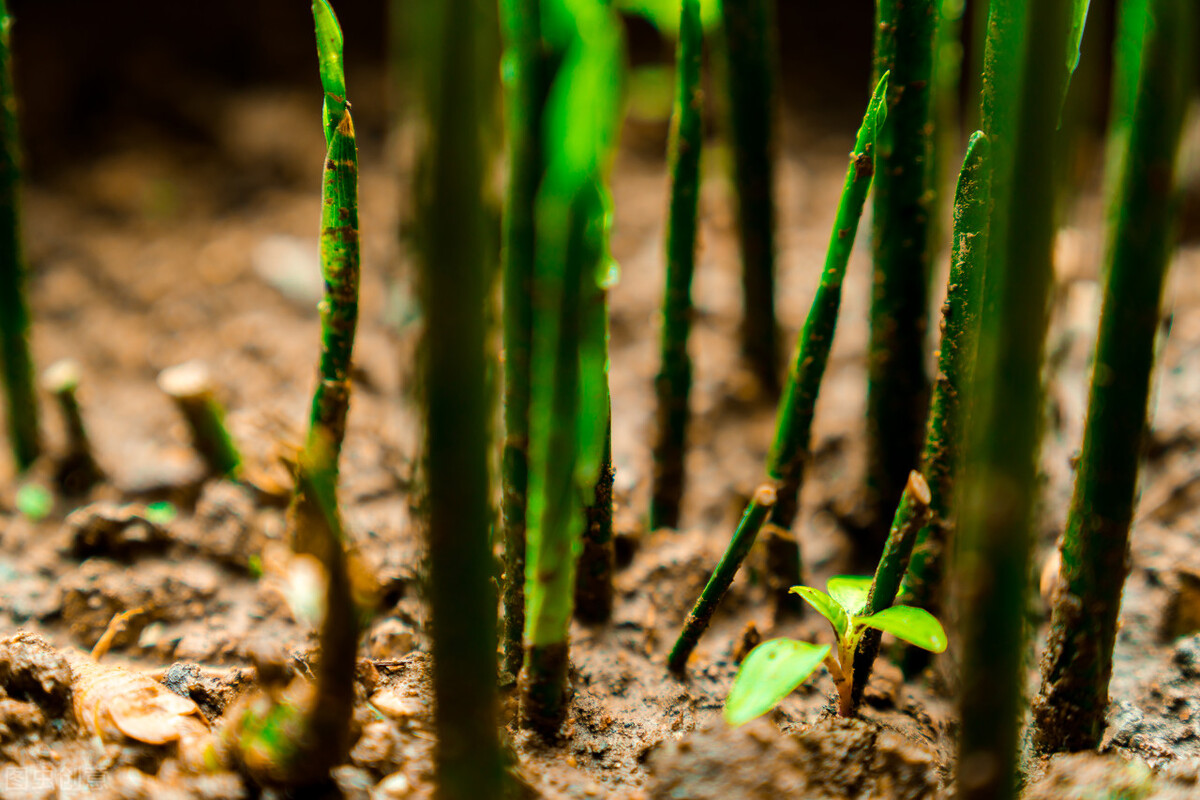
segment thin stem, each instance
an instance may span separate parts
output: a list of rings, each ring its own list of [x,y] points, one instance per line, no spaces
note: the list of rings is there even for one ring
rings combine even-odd
[[[77,397],[81,371],[78,363],[69,358],[54,363],[43,373],[43,386],[54,398],[61,414],[66,435],[66,447],[56,466],[56,481],[65,495],[72,496],[84,494],[104,476],[103,471],[96,462]]]
[[[968,446],[968,462],[963,497],[957,575],[960,583],[963,673],[958,791],[962,800],[1009,800],[1015,793],[1023,672],[1026,589],[1037,480],[1036,468],[1042,416],[1040,378],[1055,227],[1054,163],[1057,125],[1066,80],[1072,3],[993,0],[985,61],[983,127],[992,145],[993,199],[985,289]]]
[[[739,568],[776,501],[776,493],[773,486],[765,484],[758,488],[717,567],[710,577],[703,591],[685,620],[682,630],[672,649],[667,662],[668,669],[676,673],[684,672],[689,658],[700,638],[706,630],[721,599],[731,584]]]
[[[863,616],[874,614],[892,606],[908,566],[917,536],[930,519],[930,486],[919,472],[911,471],[894,518],[884,550],[876,569]],[[851,699],[848,716],[852,716],[857,710],[880,647],[881,631],[874,628],[866,628],[853,654]]]
[[[807,455],[815,402],[828,357],[840,305],[842,283],[865,200],[874,174],[874,142],[885,112],[884,99],[888,81],[885,75],[876,87],[859,130],[849,164],[820,283],[797,344],[796,352],[777,414],[775,439],[767,461],[768,484],[758,489],[728,547],[681,632],[667,665],[675,672],[683,671],[688,657],[706,629],[713,610],[734,577],[765,521],[757,517],[770,515],[772,523],[787,534],[795,514],[804,461]],[[792,574],[774,576],[776,587],[800,583],[798,545],[795,559],[775,562],[796,571]],[[770,504],[762,502],[769,488]]]
[[[1034,705],[1033,745],[1041,752],[1064,752],[1097,747],[1104,727],[1121,595],[1127,571],[1129,532],[1135,506],[1138,469],[1147,423],[1147,405],[1164,281],[1173,246],[1175,167],[1194,70],[1190,58],[1196,19],[1192,0],[1151,0],[1144,39],[1141,75],[1131,113],[1115,229],[1106,278],[1081,456],[1062,548],[1061,584],[1064,588],[1053,610],[1048,646],[1042,664],[1043,683]]]
[[[766,0],[724,0],[722,15],[728,62],[728,100],[738,206],[738,227],[743,259],[743,316],[741,338],[743,357],[763,388],[771,394],[778,392],[778,335],[774,305],[775,227],[773,148],[775,112],[776,39],[772,4]]]
[[[970,138],[955,193],[953,240],[946,301],[943,306],[941,342],[937,356],[938,373],[931,402],[921,463],[921,473],[927,478],[931,492],[932,520],[919,534],[900,593],[903,603],[924,608],[939,617],[945,564],[953,528],[956,481],[961,452],[966,397],[975,360],[984,267],[987,251],[990,196],[990,145],[986,135],[978,131]],[[908,651],[915,660],[910,666],[906,656],[906,672],[926,662],[927,651],[910,647]]]
[[[874,259],[869,341],[867,406],[868,484],[874,508],[873,536],[861,544],[859,556],[873,561],[883,544],[887,521],[902,490],[909,470],[917,463],[929,393],[924,364],[931,248],[931,221],[934,208],[934,52],[941,0],[877,0],[874,76],[890,72],[887,122],[879,140],[873,223]]]
[[[489,160],[483,144],[491,139],[499,56],[496,5],[482,0],[447,0],[417,5],[422,109],[431,133],[422,149],[418,200],[421,214],[420,264],[427,323],[424,366],[429,521],[428,528],[435,731],[438,739],[433,762],[439,800],[470,800],[502,796],[504,777],[497,728],[496,598],[492,588],[492,557],[489,531],[492,514],[488,476],[489,422],[492,407],[487,389],[487,283],[494,267],[490,215],[486,205]]]
[[[595,487],[594,500],[586,509],[582,546],[576,575],[575,598],[575,617],[585,622],[595,624],[608,621],[611,617],[614,598],[613,579],[615,556],[613,537],[613,490],[615,471],[612,462],[611,429],[611,411],[610,407],[604,440],[604,451]]]
[[[21,235],[20,167],[21,157],[16,94],[13,76],[11,41],[12,18],[9,14],[4,0],[0,0],[0,367],[3,371],[3,386],[7,403],[7,424],[9,440],[18,471],[25,471],[41,453],[36,386],[29,342],[31,315],[26,294],[28,268],[25,259]]]
[[[215,395],[207,367],[201,361],[191,361],[162,370],[158,377],[158,385],[174,402],[188,426],[193,447],[203,460],[211,474],[236,478],[241,472],[241,457],[224,425],[224,410]]]
[[[666,240],[666,279],[662,307],[663,324],[660,349],[660,369],[655,382],[657,402],[656,438],[653,451],[654,477],[649,518],[649,529],[678,527],[680,505],[685,485],[684,459],[692,365],[687,348],[692,318],[691,285],[695,262],[701,148],[703,144],[701,70],[703,37],[698,0],[683,0],[676,63],[676,94],[669,141],[668,167],[671,183],[670,205]]]

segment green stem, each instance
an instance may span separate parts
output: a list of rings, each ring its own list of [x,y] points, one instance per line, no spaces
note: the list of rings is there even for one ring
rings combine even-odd
[[[649,529],[677,527],[685,480],[684,460],[692,363],[687,350],[692,318],[691,284],[695,265],[700,159],[703,144],[701,72],[703,37],[698,0],[683,0],[676,63],[676,94],[669,141],[668,168],[672,185],[667,233],[666,283],[663,296],[660,368],[655,384],[657,400],[657,427],[654,448],[654,477],[649,518]]]
[[[56,480],[62,492],[69,497],[83,495],[105,475],[93,455],[90,441],[78,402],[77,393],[80,380],[80,367],[76,361],[65,359],[54,363],[43,373],[43,386],[55,399],[61,414],[66,435],[66,446],[56,468]]]
[[[158,377],[158,385],[175,403],[188,426],[193,447],[205,463],[211,474],[237,478],[241,470],[241,457],[224,424],[224,410],[215,396],[207,367],[200,361],[191,361],[162,370]]]
[[[535,255],[535,201],[542,174],[541,111],[547,90],[541,51],[540,0],[501,0],[500,5],[507,63],[505,104],[510,170],[504,213],[501,264],[503,279],[504,415],[505,435],[502,460],[502,513],[505,548],[504,616],[504,671],[514,679],[519,675],[523,658],[525,548],[529,445],[530,361],[532,318],[530,295]]]
[[[708,626],[721,599],[732,583],[740,565],[749,551],[775,503],[776,493],[772,486],[765,484],[758,488],[725,552],[687,618],[668,658],[667,665],[672,672],[682,674],[686,669],[687,661]]]
[[[1066,79],[1072,3],[1023,0],[992,0],[984,83],[983,128],[992,144],[993,199],[985,289],[971,417],[957,565],[961,599],[963,676],[958,791],[963,800],[1009,800],[1016,792],[1017,736],[1021,722],[1026,594],[1033,512],[1037,490],[1037,458],[1042,416],[1040,375],[1055,228],[1054,165],[1057,126]]]
[[[885,97],[889,77],[885,75],[880,80],[870,101],[851,154],[819,285],[797,343],[794,356],[778,411],[774,441],[767,460],[767,475],[779,486],[779,502],[772,513],[772,522],[785,530],[790,528],[796,514],[804,464],[808,457],[814,409],[835,332],[840,306],[842,285],[865,202],[875,171],[876,140],[886,117]]]
[[[919,534],[901,592],[902,603],[927,609],[936,616],[940,616],[944,568],[953,529],[955,486],[964,427],[965,400],[975,359],[984,267],[987,251],[990,198],[990,145],[986,135],[978,131],[970,138],[955,193],[953,239],[946,300],[943,306],[941,342],[937,356],[938,372],[927,422],[925,443],[921,459],[921,473],[927,478],[931,492],[932,519]],[[916,670],[927,660],[927,651],[909,647],[908,652],[915,661],[910,666],[906,655],[906,671]]]
[[[491,508],[488,473],[490,403],[486,359],[488,279],[494,269],[490,216],[486,203],[489,161],[483,143],[489,140],[498,71],[498,29],[495,4],[480,0],[447,0],[420,3],[417,21],[421,51],[421,102],[431,133],[421,154],[418,202],[421,214],[420,262],[427,320],[425,370],[426,446],[429,516],[428,529],[436,747],[434,762],[438,799],[453,800],[500,797],[504,786],[496,698],[496,598],[492,589]]]
[[[872,560],[883,544],[886,522],[901,493],[909,470],[917,461],[929,395],[924,363],[931,250],[931,215],[934,209],[934,53],[940,0],[877,0],[874,76],[890,71],[887,124],[880,136],[873,220],[875,249],[870,320],[867,405],[868,484],[874,507],[874,536],[862,544],[860,554]]]
[[[874,614],[892,606],[908,566],[918,534],[929,521],[931,513],[931,494],[929,485],[920,473],[911,471],[872,582],[864,615]],[[877,628],[866,628],[853,657],[851,701],[849,711],[851,716],[856,712],[879,650],[882,634]]]
[[[32,357],[29,342],[31,316],[26,293],[28,267],[24,255],[21,234],[20,172],[21,156],[16,94],[13,77],[11,42],[12,17],[8,13],[4,0],[0,0],[0,358],[8,415],[7,424],[10,444],[18,471],[24,471],[35,461],[41,451],[36,390]]]
[[[713,610],[742,563],[765,520],[756,520],[759,514],[771,516],[773,539],[791,538],[789,530],[795,515],[804,462],[807,457],[815,402],[829,354],[840,305],[842,283],[873,174],[875,141],[886,112],[884,105],[887,83],[886,74],[880,81],[868,105],[850,160],[820,283],[799,339],[777,414],[775,441],[766,461],[771,499],[769,505],[759,501],[765,487],[760,487],[694,609],[688,617],[667,663],[673,671],[682,671],[692,650],[706,629]],[[773,565],[788,572],[771,577],[776,589],[800,583],[800,562],[798,545],[789,551],[786,540],[773,545]]]
[[[777,47],[772,3],[767,0],[724,0],[722,15],[728,62],[730,129],[734,158],[734,178],[737,189],[738,227],[742,251],[744,307],[741,336],[742,353],[761,386],[772,394],[778,392],[778,335],[774,304],[774,272],[775,268],[773,139]]]
[[[585,510],[585,524],[576,577],[575,594],[575,616],[582,621],[594,624],[608,621],[611,617],[614,598],[613,579],[615,556],[613,537],[613,489],[615,474],[612,462],[611,431],[611,410],[610,406],[599,475],[596,482],[594,500]]]
[[[1135,506],[1138,470],[1147,423],[1147,405],[1164,281],[1173,246],[1176,162],[1194,70],[1190,57],[1196,19],[1192,0],[1151,0],[1136,99],[1132,106],[1114,236],[1106,276],[1082,451],[1062,549],[1061,592],[1053,610],[1048,647],[1042,663],[1043,682],[1034,706],[1033,744],[1041,753],[1075,751],[1097,747],[1103,731],[1121,595],[1127,571],[1129,532]]]

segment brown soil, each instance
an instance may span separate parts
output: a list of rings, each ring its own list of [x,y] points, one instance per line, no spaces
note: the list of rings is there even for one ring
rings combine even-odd
[[[107,482],[37,523],[15,513],[16,481],[7,460],[0,462],[0,631],[34,631],[59,650],[92,648],[115,613],[141,607],[104,661],[145,671],[196,702],[210,721],[257,680],[253,661],[304,674],[316,645],[314,635],[288,610],[285,576],[271,545],[282,542],[283,512],[267,495],[227,481],[207,481],[172,405],[154,385],[159,369],[197,357],[211,365],[240,445],[264,481],[287,487],[278,459],[303,425],[318,350],[315,306],[320,126],[309,94],[266,92],[229,101],[208,117],[222,149],[198,151],[150,137],[76,165],[29,187],[26,208],[38,363],[72,356],[85,366],[81,401]],[[540,796],[681,798],[828,797],[917,798],[950,796],[954,765],[953,658],[943,657],[915,683],[880,663],[860,722],[832,717],[832,684],[823,670],[762,720],[732,732],[718,718],[745,635],[830,638],[819,618],[775,619],[756,553],[735,583],[682,682],[666,674],[665,653],[761,474],[775,414],[737,362],[738,272],[723,149],[709,149],[702,201],[702,246],[696,283],[695,374],[687,493],[680,531],[643,531],[648,485],[665,196],[660,126],[631,126],[616,171],[615,251],[623,278],[612,294],[613,438],[620,559],[613,622],[572,630],[570,718],[552,743],[510,725],[517,774]],[[409,492],[421,437],[413,394],[418,317],[405,253],[395,234],[405,178],[408,143],[402,135],[392,148],[364,145],[361,200],[364,243],[362,314],[341,497],[350,533],[384,588],[385,608],[362,639],[361,694],[350,761],[334,771],[346,797],[428,797],[432,789],[428,617],[422,598],[422,548]],[[1200,250],[1184,248],[1173,269],[1171,333],[1162,350],[1152,436],[1102,756],[1081,756],[1033,766],[1033,797],[1091,797],[1089,787],[1129,784],[1128,797],[1182,797],[1194,790],[1200,747],[1200,582],[1199,425],[1192,411],[1200,382]],[[66,707],[60,658],[23,638],[0,643],[0,796],[12,797],[228,797],[255,795],[236,773],[187,777],[178,750],[106,745],[80,731]],[[797,524],[811,583],[849,569],[862,481],[868,265],[861,246],[850,266],[837,340],[817,410],[814,459]],[[1086,368],[1097,306],[1098,203],[1086,199],[1059,241],[1059,278],[1048,363],[1049,406],[1037,564],[1045,562],[1064,520],[1086,396]],[[779,312],[789,343],[807,311],[822,259],[852,131],[814,129],[793,118],[786,126],[780,175]],[[151,522],[139,504],[166,498],[178,504],[177,519]],[[61,432],[46,403],[51,450],[61,446]],[[241,132],[237,150],[222,130]]]

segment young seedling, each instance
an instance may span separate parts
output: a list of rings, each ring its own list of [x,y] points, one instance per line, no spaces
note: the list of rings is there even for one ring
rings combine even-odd
[[[702,118],[703,95],[700,87],[703,41],[700,0],[683,0],[676,60],[676,93],[671,125],[668,157],[671,188],[667,237],[666,284],[663,295],[660,370],[655,382],[657,401],[657,422],[654,449],[654,479],[649,517],[649,529],[678,526],[680,504],[685,484],[684,459],[691,381],[691,361],[687,349],[692,317],[691,286],[695,263],[698,196],[703,135]]]
[[[778,412],[775,438],[767,463],[768,483],[758,488],[730,543],[683,626],[667,661],[669,670],[680,673],[710,621],[713,613],[770,514],[773,524],[786,535],[795,515],[804,462],[807,456],[816,399],[830,351],[840,305],[842,284],[861,215],[874,172],[874,143],[885,112],[884,100],[887,84],[886,74],[880,81],[870,101],[852,152],[819,287],[799,339]],[[799,555],[793,541],[792,571],[799,573]]]
[[[548,89],[547,67],[542,49],[540,0],[502,0],[499,4],[504,45],[505,81],[505,117],[509,159],[508,190],[504,205],[501,256],[503,303],[503,354],[504,436],[501,477],[505,564],[504,594],[503,669],[513,681],[520,673],[524,654],[526,526],[529,455],[530,354],[532,345],[532,320],[531,289],[535,255],[535,208],[537,191],[543,177],[542,148],[542,111]]]
[[[423,365],[429,563],[435,735],[434,768],[438,800],[470,800],[503,796],[504,780],[498,731],[496,635],[496,598],[492,586],[494,562],[490,537],[492,513],[488,471],[489,421],[494,411],[487,388],[488,280],[494,269],[493,218],[487,203],[490,154],[484,147],[494,136],[499,54],[497,4],[483,0],[426,0],[412,4],[421,117],[427,131],[420,152],[415,201],[419,210],[418,262],[426,320]]]
[[[1096,748],[1103,732],[1122,592],[1128,568],[1129,533],[1136,503],[1139,462],[1143,454],[1152,371],[1164,281],[1174,243],[1175,165],[1194,76],[1193,48],[1197,18],[1194,0],[1150,0],[1142,23],[1143,45],[1139,81],[1125,136],[1128,152],[1116,162],[1124,172],[1114,183],[1120,188],[1104,284],[1104,292],[1081,456],[1061,551],[1061,592],[1053,610],[1048,646],[1042,664],[1042,685],[1034,705],[1033,745],[1041,752],[1066,752]]]
[[[922,607],[937,615],[942,601],[945,566],[954,528],[956,486],[962,460],[963,433],[976,347],[982,299],[982,280],[987,251],[990,192],[990,145],[986,135],[977,131],[970,139],[959,176],[954,202],[952,254],[942,321],[941,340],[937,356],[938,371],[928,418],[920,471],[928,480],[931,497],[931,520],[918,535],[900,594],[903,603]],[[901,665],[909,676],[923,667],[926,657],[922,650],[909,650]]]
[[[20,142],[10,40],[12,21],[5,0],[0,0],[0,368],[3,372],[3,388],[6,396],[9,440],[18,471],[24,471],[35,461],[41,451],[36,390],[29,338],[31,317],[26,293],[27,271],[21,236],[20,189]]]
[[[774,304],[775,228],[773,142],[775,111],[775,77],[777,69],[777,44],[772,3],[765,0],[725,0],[721,8],[727,54],[729,123],[734,160],[734,177],[737,190],[738,227],[743,261],[743,290],[742,351],[747,364],[764,389],[772,395],[779,390],[778,334]]]
[[[868,483],[873,509],[872,535],[858,547],[859,558],[873,559],[884,541],[889,516],[910,470],[918,461],[921,436],[928,405],[928,381],[925,369],[925,346],[931,252],[931,221],[936,208],[933,182],[935,121],[934,110],[934,55],[941,0],[879,0],[877,4],[874,75],[890,73],[887,120],[878,142],[873,224],[874,259],[870,319],[867,403]]]
[[[991,0],[981,125],[991,144],[993,180],[988,255],[969,429],[956,558],[962,648],[961,735],[959,749],[958,794],[964,800],[1006,800],[1015,796],[1017,753],[1025,667],[1026,589],[1037,488],[1037,453],[1042,429],[1041,370],[1055,227],[1054,144],[1064,90],[1070,70],[1071,3]]]
[[[726,701],[724,715],[730,725],[741,725],[769,711],[808,678],[821,663],[825,664],[837,688],[839,716],[853,716],[852,695],[856,679],[854,661],[861,642],[870,631],[887,632],[908,643],[939,653],[945,650],[948,640],[940,622],[923,609],[907,606],[892,606],[875,613],[866,613],[872,578],[865,576],[835,576],[827,582],[827,593],[808,586],[796,586],[791,589],[830,622],[836,639],[835,647],[782,638],[767,641],[752,650],[742,663]]]
[[[235,478],[240,474],[242,459],[224,424],[224,409],[216,398],[208,368],[202,361],[194,360],[164,369],[159,374],[157,381],[161,390],[173,400],[188,426],[193,447],[203,460],[211,474]]]
[[[555,144],[546,151],[546,174],[538,195],[536,214],[536,255],[532,288],[534,338],[531,355],[529,478],[527,520],[525,659],[521,705],[524,723],[544,733],[554,734],[565,715],[569,625],[573,610],[576,559],[585,522],[585,508],[594,502],[608,431],[608,405],[605,289],[613,266],[607,257],[608,195],[605,185],[618,129],[622,44],[620,28],[606,3],[595,1],[559,3],[553,18],[561,24],[545,33],[551,52],[562,54],[562,66],[554,80],[544,112],[546,140]]]
[[[60,489],[65,495],[74,496],[84,494],[96,483],[103,478],[103,472],[95,460],[76,394],[81,378],[81,370],[78,363],[70,359],[63,359],[52,364],[43,374],[43,386],[55,399],[62,417],[66,435],[66,446],[58,461],[55,478]]]

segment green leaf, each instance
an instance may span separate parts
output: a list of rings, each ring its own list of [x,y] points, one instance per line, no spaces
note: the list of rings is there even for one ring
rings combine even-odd
[[[946,649],[948,641],[943,626],[933,615],[923,609],[903,605],[890,607],[873,615],[855,619],[856,625],[875,628],[891,634],[904,641],[935,653],[941,653]]]
[[[868,599],[872,578],[868,576],[847,576],[843,575],[831,577],[827,583],[827,589],[830,596],[842,606],[849,615],[855,615],[863,611]]]
[[[800,596],[831,623],[839,640],[844,639],[849,628],[849,619],[843,607],[826,594],[814,588],[805,586],[794,586],[789,591]]]
[[[346,92],[343,62],[343,37],[341,28],[335,13],[327,0],[313,0],[312,9],[315,24],[320,76],[325,96],[323,115],[327,145],[332,141],[333,133],[346,110]]]
[[[724,715],[727,722],[736,727],[765,714],[801,684],[820,665],[831,649],[829,645],[819,646],[806,642],[780,638],[767,641],[754,648],[742,663],[726,701]]]

